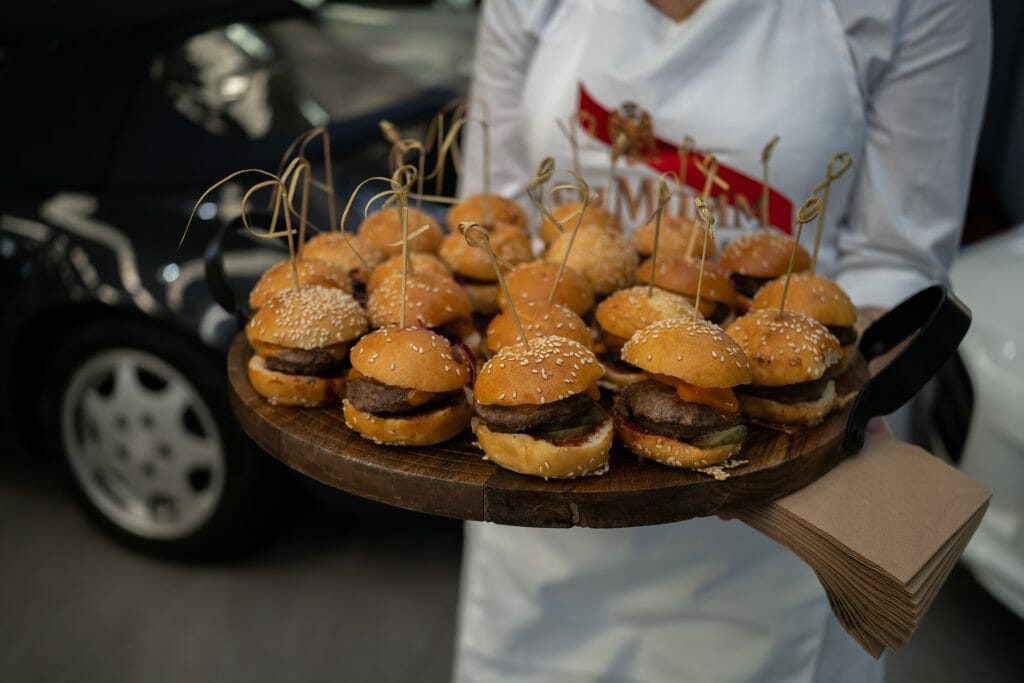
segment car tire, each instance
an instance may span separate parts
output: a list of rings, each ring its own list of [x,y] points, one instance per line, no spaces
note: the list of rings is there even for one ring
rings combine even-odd
[[[200,559],[226,558],[248,548],[270,529],[267,511],[274,510],[272,482],[281,471],[243,435],[228,407],[224,361],[189,338],[135,321],[100,321],[70,332],[55,350],[46,371],[39,409],[43,436],[59,461],[78,502],[103,529],[136,549],[166,557]]]

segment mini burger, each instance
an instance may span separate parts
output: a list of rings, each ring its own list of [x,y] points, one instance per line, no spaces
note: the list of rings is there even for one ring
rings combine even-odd
[[[580,227],[568,257],[568,265],[585,277],[590,284],[596,296],[605,296],[632,283],[639,258],[629,239],[616,232],[603,229],[592,224],[585,224]],[[569,248],[572,235],[569,231],[555,238],[544,256],[547,261],[560,264]]]
[[[829,378],[835,366],[841,362],[842,352],[838,340],[822,325],[809,316],[788,310],[781,313],[776,309],[759,309],[739,318],[727,328],[727,333],[737,341],[750,360],[752,374],[750,383],[737,389],[742,411],[751,421],[785,431],[818,424],[838,404],[834,381]]]
[[[349,428],[376,443],[409,446],[425,446],[449,440],[465,429],[472,415],[465,388],[471,377],[467,361],[441,336],[422,328],[405,328],[390,327],[377,330],[363,337],[352,349],[347,395],[343,403],[344,420]]]
[[[494,267],[487,252],[468,243],[463,235],[454,231],[446,237],[440,248],[440,256],[454,274],[457,282],[464,288],[477,314],[490,315],[498,312],[500,292]],[[489,231],[489,242],[496,255],[513,266],[532,260],[533,255],[529,239],[526,233],[508,224],[500,224]]]
[[[351,294],[353,286],[347,270],[340,266],[328,262],[304,259],[295,261],[295,270],[292,269],[292,261],[288,259],[276,264],[264,272],[251,291],[249,297],[249,305],[252,310],[258,310],[281,292],[295,287],[295,275],[297,271],[300,286],[318,285],[342,290]]]
[[[512,299],[518,306],[525,302],[538,301],[548,301],[561,264],[544,261],[530,261],[516,266],[505,275],[506,286]],[[594,292],[590,284],[582,275],[567,265],[558,283],[552,302],[566,306],[582,317],[592,310],[594,303]],[[502,295],[499,299],[499,305],[503,311],[508,309],[508,301]]]
[[[623,360],[645,371],[648,379],[628,386],[616,397],[613,412],[620,441],[634,453],[670,466],[695,468],[718,465],[739,451],[748,429],[741,423],[738,400],[732,388],[749,382],[751,371],[745,355],[738,345],[712,322],[675,319],[656,322],[634,334],[621,350]]]
[[[531,301],[517,305],[516,311],[528,337],[533,338],[553,335],[573,340],[591,350],[592,346],[591,333],[585,322],[578,315],[568,308],[559,304],[550,304],[545,301]],[[488,351],[493,354],[506,346],[514,345],[524,341],[520,334],[513,315],[507,311],[494,317],[487,326],[486,343]]]
[[[753,297],[760,288],[769,281],[786,274],[794,245],[794,239],[775,230],[762,230],[750,234],[744,235],[729,243],[719,257],[719,264],[729,271],[737,292],[746,297]],[[800,272],[809,269],[811,259],[806,249],[798,244],[794,264],[793,272]]]
[[[703,226],[687,219],[664,215],[662,219],[659,237],[659,255],[676,255],[685,256],[690,246],[692,233],[697,232],[694,242],[695,253],[699,254],[703,244]],[[636,229],[633,235],[633,245],[642,258],[648,258],[653,251],[656,223],[654,219]],[[712,259],[718,251],[713,236],[709,236],[707,247],[707,257]]]
[[[363,310],[351,296],[340,289],[312,285],[284,291],[260,308],[246,326],[246,335],[254,352],[248,364],[248,375],[253,388],[271,403],[277,405],[311,407],[331,404],[344,395],[345,383],[344,374],[351,342],[366,331],[367,323]]]
[[[465,343],[476,354],[480,349],[483,342],[473,324],[471,303],[466,293],[453,279],[422,272],[407,276],[405,321],[407,326],[421,326],[437,332],[454,343]],[[372,328],[382,328],[401,324],[402,277],[400,273],[385,278],[371,293],[367,305],[367,314]]]
[[[702,281],[700,274],[700,260],[676,255],[658,256],[654,281],[655,286],[686,297],[691,303],[695,301],[698,283],[701,282],[701,295],[700,312],[702,316],[720,326],[727,325],[733,318],[733,310],[736,304],[736,292],[727,272],[713,261],[705,261]],[[651,274],[651,260],[647,259],[638,267],[636,275],[639,282],[648,282]]]
[[[832,374],[837,375],[845,371],[855,354],[858,335],[855,325],[858,314],[856,309],[848,296],[834,281],[811,272],[792,274],[785,302],[786,309],[810,316],[826,327],[839,342],[842,348],[843,358]],[[785,277],[781,277],[766,284],[754,297],[752,309],[779,309],[785,284]]]
[[[527,229],[527,215],[521,206],[512,200],[493,194],[481,194],[470,195],[449,208],[446,222],[449,229],[452,233],[457,233],[459,224],[463,222],[478,223],[489,229],[494,228],[501,224],[509,225],[524,233]]]
[[[694,317],[693,305],[685,297],[655,287],[649,296],[647,286],[635,286],[614,293],[598,305],[595,315],[604,351],[599,357],[606,370],[603,382],[610,388],[616,389],[648,379],[643,370],[622,360],[621,351],[624,344],[638,331],[657,321],[682,318],[690,319]]]
[[[580,220],[582,229],[584,225],[594,225],[608,229],[615,232],[621,232],[618,222],[608,210],[596,204],[588,204]],[[567,233],[573,228],[581,210],[582,204],[579,200],[560,204],[549,211],[560,222]],[[564,233],[562,229],[547,217],[543,216],[538,232],[538,235],[545,245],[549,245]]]
[[[409,257],[411,274],[425,273],[450,279],[454,279],[450,270],[444,262],[434,255],[421,252],[410,252]],[[387,259],[373,270],[366,285],[367,291],[371,292],[388,277],[395,275],[401,275],[402,269],[402,254],[397,254]]]
[[[355,235],[344,235],[338,231],[319,233],[307,241],[301,250],[301,261],[322,261],[336,265],[347,272],[352,286],[350,291],[358,301],[365,304],[366,283],[370,275],[367,266],[371,270],[381,262],[384,257],[381,251],[370,242],[361,239]]]
[[[596,402],[600,395],[596,384],[604,372],[596,357],[581,344],[561,337],[549,336],[530,339],[529,343],[504,347],[482,367],[474,387],[476,417],[472,420],[472,427],[486,458],[505,468],[524,474],[549,478],[571,478],[606,471],[614,431],[612,421]]]
[[[402,252],[402,241],[401,216],[399,207],[391,206],[382,209],[368,216],[358,228],[358,234],[361,239],[371,243],[386,256],[391,256]],[[426,231],[409,239],[409,250],[418,252],[436,253],[445,235],[436,221],[424,211],[409,206],[407,221],[408,232],[411,235],[425,225],[429,226]]]

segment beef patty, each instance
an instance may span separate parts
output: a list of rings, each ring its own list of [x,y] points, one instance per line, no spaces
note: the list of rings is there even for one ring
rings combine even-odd
[[[450,392],[428,394],[416,392],[422,400],[413,405],[408,398],[413,391],[405,388],[386,385],[361,375],[360,377],[348,379],[346,393],[348,399],[354,407],[360,411],[386,415],[395,414],[405,414],[424,411],[465,400],[465,393],[461,389]]]
[[[271,370],[287,374],[298,375],[328,376],[340,374],[345,363],[336,359],[329,352],[320,349],[308,350],[288,348],[282,348],[264,359],[267,367]]]
[[[497,431],[514,432],[525,432],[539,427],[552,428],[588,414],[595,404],[589,395],[581,393],[553,402],[540,405],[532,404],[516,406],[506,406],[486,405],[476,402],[475,407],[476,413],[491,428]]]
[[[753,297],[759,289],[767,283],[771,278],[761,278],[743,275],[734,272],[729,275],[737,291],[738,292],[748,297]]]
[[[738,392],[748,395],[773,400],[780,403],[792,404],[797,403],[810,402],[820,399],[830,379],[826,376],[822,378],[808,382],[781,386],[763,386],[745,385],[737,388]]]
[[[683,402],[670,385],[650,380],[625,387],[616,401],[617,409],[625,411],[631,421],[643,430],[677,439],[687,439],[732,427],[740,423],[740,413],[722,413],[707,405]]]

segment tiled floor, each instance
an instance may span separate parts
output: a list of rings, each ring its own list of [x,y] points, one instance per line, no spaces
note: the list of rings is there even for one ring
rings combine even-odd
[[[0,452],[0,680],[7,682],[234,681],[257,683],[264,681],[446,681],[449,674],[461,541],[460,524],[385,509],[371,504],[343,501],[329,514],[310,505],[266,548],[241,563],[213,566],[173,564],[144,558],[111,542],[79,514],[52,471],[19,453]],[[965,571],[956,572],[910,645],[889,659],[890,681],[1019,681],[1019,649],[1024,642],[1024,624],[989,598]]]

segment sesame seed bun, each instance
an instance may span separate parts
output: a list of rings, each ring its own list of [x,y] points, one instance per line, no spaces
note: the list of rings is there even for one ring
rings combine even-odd
[[[445,442],[455,437],[467,427],[472,416],[472,406],[466,401],[451,404],[435,410],[403,416],[383,416],[361,411],[355,408],[346,398],[343,402],[343,414],[347,426],[364,437],[376,443],[385,445],[424,446]]]
[[[639,258],[631,243],[622,235],[588,225],[579,230],[568,258],[568,265],[576,270],[588,280],[596,295],[602,296],[632,284]],[[552,242],[545,256],[545,260],[560,264],[568,249],[572,234],[567,232],[561,235]]]
[[[337,265],[323,261],[301,259],[295,262],[300,286],[315,285],[338,289],[351,294],[352,286],[348,271]],[[269,268],[260,278],[250,292],[249,305],[251,309],[258,310],[283,290],[294,288],[295,281],[290,259],[286,259]]]
[[[622,348],[622,359],[648,372],[671,376],[698,387],[711,388],[729,388],[750,382],[751,370],[746,356],[740,346],[719,327],[707,321],[693,321],[689,319],[675,319],[655,322],[634,334]]]
[[[451,271],[443,261],[433,254],[418,252],[411,252],[410,257],[411,273],[429,273],[436,276],[452,279]],[[367,282],[367,291],[372,292],[383,280],[392,275],[401,275],[402,269],[402,257],[400,253],[388,258],[374,269]]]
[[[787,271],[794,244],[794,239],[775,230],[762,230],[757,232],[744,235],[729,243],[719,257],[719,263],[728,270],[748,277],[773,278],[783,274]],[[804,247],[798,245],[794,265],[794,272],[806,271],[810,266],[810,255]]]
[[[586,323],[576,314],[566,307],[556,304],[549,304],[545,302],[528,302],[518,305],[516,309],[527,335],[532,338],[554,335],[577,341],[588,349],[592,349],[592,338]],[[487,329],[487,348],[492,354],[507,346],[523,342],[511,312],[505,312],[493,317]]]
[[[273,405],[300,407],[316,407],[334,404],[345,395],[346,380],[344,376],[328,377],[305,375],[297,375],[274,371],[267,367],[263,357],[253,353],[247,366],[247,375],[254,390]]]
[[[363,375],[382,384],[434,393],[453,391],[467,385],[470,375],[465,360],[456,359],[450,344],[444,337],[422,328],[400,328],[392,327],[377,330],[363,337],[350,351],[350,361],[353,368]]]
[[[496,282],[497,278],[490,257],[484,249],[470,246],[463,235],[454,231],[446,237],[440,246],[439,255],[455,274],[484,282]],[[494,228],[489,231],[489,239],[491,246],[498,257],[513,265],[527,262],[534,259],[529,239],[525,232],[506,224]]]
[[[743,414],[753,421],[766,426],[773,427],[777,425],[792,425],[813,426],[819,424],[829,412],[838,405],[838,399],[835,389],[835,382],[829,380],[820,398],[814,401],[787,404],[761,397],[752,396],[741,392],[737,394]]]
[[[529,404],[538,405],[556,401],[585,391],[596,384],[605,371],[592,352],[580,343],[557,336],[548,336],[529,340],[529,345],[521,344],[504,347],[482,367],[478,374],[474,388],[475,400],[484,405],[513,406]]]
[[[401,243],[402,237],[400,211],[397,206],[383,208],[367,217],[358,228],[358,235],[363,239],[373,244],[386,256],[402,253]],[[425,224],[430,227],[427,231],[411,239],[408,244],[411,251],[436,253],[444,236],[439,224],[428,214],[416,208],[408,207],[408,230],[410,234]]]
[[[406,297],[406,325],[421,325],[431,328],[437,328],[457,320],[471,317],[472,305],[465,291],[450,279],[426,273],[418,273],[408,277]],[[401,316],[402,276],[398,274],[385,278],[372,292],[367,303],[367,314],[373,328],[399,324]]]
[[[658,256],[654,281],[655,285],[663,289],[695,299],[700,275],[700,260],[667,254]],[[713,261],[706,261],[704,265],[704,274],[701,283],[701,314],[708,317],[714,309],[716,303],[722,303],[734,309],[736,303],[736,290],[726,271]],[[651,259],[646,259],[636,271],[636,279],[642,283],[648,282],[651,274]]]
[[[824,325],[848,327],[854,325],[857,319],[857,311],[847,294],[832,280],[810,272],[792,274],[785,302],[785,309],[808,315]],[[753,300],[752,309],[778,309],[781,301],[786,279],[784,275],[768,283],[758,291]]]
[[[302,248],[302,259],[307,260],[316,260],[325,261],[336,264],[349,273],[353,272],[362,273],[365,278],[368,274],[360,256],[365,260],[371,269],[384,260],[384,254],[371,242],[363,239],[356,235],[343,234],[339,231],[323,232],[310,238]]]
[[[339,289],[315,285],[294,289],[285,290],[258,310],[246,326],[246,334],[255,349],[261,343],[306,350],[321,349],[352,340],[365,332],[367,328],[367,321],[361,307],[350,295]]]
[[[595,318],[604,331],[619,338],[628,339],[637,331],[659,320],[683,318],[692,318],[694,313],[693,307],[689,300],[677,294],[655,287],[649,297],[647,286],[634,286],[614,293],[601,302],[595,312]]]
[[[750,361],[752,376],[751,384],[762,386],[779,386],[809,382],[820,378],[841,359],[842,353],[837,339],[822,325],[809,316],[788,310],[780,316],[777,309],[759,309],[739,318],[728,327],[726,332],[738,342],[745,352]]]
[[[466,197],[449,209],[446,222],[451,232],[456,232],[460,222],[476,222],[488,228],[492,228],[500,224],[507,224],[522,232],[526,232],[527,224],[527,218],[526,213],[520,205],[512,200],[493,194],[484,194],[480,193]]]
[[[581,231],[584,225],[592,224],[618,232],[620,228],[617,221],[613,215],[603,207],[593,204],[588,204],[581,221]],[[579,200],[560,204],[549,211],[550,213],[564,225],[567,231],[571,231],[574,225],[582,204]],[[538,231],[539,238],[548,246],[555,241],[562,233],[558,226],[544,215]]]
[[[672,254],[685,256],[691,237],[692,232],[698,231],[692,255],[699,257],[703,247],[703,227],[699,224],[684,218],[667,216],[662,217],[661,228],[658,245],[659,251],[659,256]],[[637,228],[633,235],[633,245],[642,257],[649,257],[653,250],[656,222],[653,220]],[[711,258],[717,254],[717,246],[713,237],[709,235],[707,246],[707,257]]]
[[[607,469],[610,449],[613,442],[613,423],[610,417],[597,424],[585,439],[575,439],[563,444],[521,433],[510,433],[491,431],[481,419],[473,418],[471,427],[485,453],[485,458],[504,468],[523,474],[548,478],[574,478],[586,475],[603,473]]]
[[[721,464],[740,451],[742,444],[734,444],[710,448],[702,448],[674,439],[640,430],[616,413],[615,419],[616,433],[620,442],[631,451],[642,457],[653,460],[665,465],[682,468],[694,468],[712,466]]]
[[[561,264],[538,260],[518,265],[505,275],[506,285],[513,300],[518,306],[521,302],[536,301],[547,301]],[[594,306],[594,292],[590,284],[579,272],[567,266],[558,283],[553,302],[564,305],[583,317]],[[499,304],[503,311],[507,308],[508,304],[504,297],[499,297]]]

